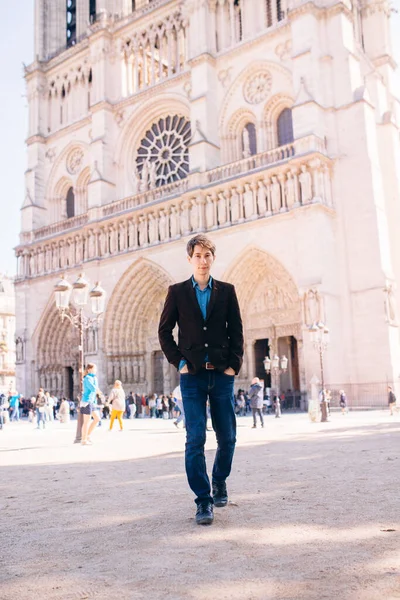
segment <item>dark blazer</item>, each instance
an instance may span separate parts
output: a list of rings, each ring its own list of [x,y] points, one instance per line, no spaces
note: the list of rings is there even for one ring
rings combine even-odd
[[[231,366],[237,375],[242,365],[243,353],[243,330],[239,306],[234,286],[228,283],[218,281],[214,279],[205,321],[198,304],[195,290],[192,283],[192,279],[170,286],[160,320],[158,333],[161,347],[168,361],[178,369],[181,360],[186,359],[189,373],[195,374],[201,369],[207,353],[209,360],[217,370],[223,371]],[[173,330],[178,323],[178,343],[174,340]]]

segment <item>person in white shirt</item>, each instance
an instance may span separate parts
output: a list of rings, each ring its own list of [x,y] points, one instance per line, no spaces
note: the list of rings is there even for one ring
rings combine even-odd
[[[109,397],[109,401],[112,407],[110,422],[110,426],[109,430],[112,430],[115,419],[117,418],[120,426],[120,431],[124,430],[123,429],[123,424],[122,417],[125,410],[125,393],[122,387],[122,381],[116,380],[113,388],[111,392]]]

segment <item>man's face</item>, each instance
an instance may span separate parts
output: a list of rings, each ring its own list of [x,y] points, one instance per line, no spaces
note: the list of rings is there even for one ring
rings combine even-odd
[[[192,257],[188,257],[188,260],[192,266],[193,272],[194,277],[208,278],[210,274],[210,270],[215,258],[210,250],[200,245],[195,245],[194,250]]]

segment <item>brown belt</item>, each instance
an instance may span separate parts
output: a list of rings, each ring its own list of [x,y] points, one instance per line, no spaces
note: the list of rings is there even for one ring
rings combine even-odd
[[[212,363],[208,362],[205,363],[203,363],[202,367],[206,369],[207,370],[215,370],[214,364],[213,366]]]

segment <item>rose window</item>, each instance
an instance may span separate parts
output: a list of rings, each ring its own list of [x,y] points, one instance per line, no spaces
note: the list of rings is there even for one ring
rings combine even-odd
[[[189,171],[189,159],[188,146],[191,135],[190,122],[184,117],[176,115],[162,118],[151,126],[141,141],[136,160],[138,171],[142,179],[144,174],[148,171],[153,172],[153,177],[156,187],[182,179],[186,177]]]

